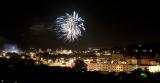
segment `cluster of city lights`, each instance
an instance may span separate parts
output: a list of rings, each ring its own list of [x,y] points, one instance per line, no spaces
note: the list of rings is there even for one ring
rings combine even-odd
[[[56,56],[64,54],[63,57],[65,54],[67,58],[62,57],[58,57],[54,59],[55,58],[46,58],[42,56],[40,56],[38,55],[44,53],[43,50],[35,51],[23,52],[27,55],[21,55],[20,52],[19,48],[15,45],[5,45],[5,47],[3,51],[0,56],[2,58],[4,58],[9,59],[13,57],[9,55],[11,54],[9,53],[17,53],[20,58],[23,59],[29,59],[27,58],[34,60],[36,65],[43,64],[50,66],[70,67],[72,68],[74,65],[74,61],[77,59],[83,59],[83,60],[87,65],[87,70],[90,71],[112,71],[116,72],[127,71],[132,71],[139,68],[144,69],[145,66],[149,71],[154,73],[159,72],[160,72],[160,66],[158,64],[160,63],[155,62],[151,64],[155,65],[153,64],[155,63],[158,65],[156,66],[151,66],[153,65],[148,66],[134,65],[130,65],[127,61],[123,60],[118,60],[120,59],[124,58],[119,56],[121,55],[114,55],[112,53],[112,56],[107,55],[107,56],[105,55],[105,57],[101,57],[101,55],[104,53],[99,53],[98,50],[100,49],[95,49],[95,55],[98,57],[92,57],[84,58],[80,56],[77,57],[73,56],[71,57],[67,55],[71,55],[74,51],[65,49],[55,50],[54,52],[51,50],[47,50],[47,52],[53,52],[54,54],[48,56]],[[104,54],[108,54],[109,52],[106,51]],[[87,53],[88,50],[87,49],[84,53]],[[108,58],[107,60],[107,57],[112,57],[112,58]],[[88,51],[93,51],[91,50],[90,50]],[[137,62],[137,60],[134,61]],[[82,53],[84,52],[80,52]],[[8,53],[10,54],[7,54]],[[114,56],[114,59],[113,57]]]

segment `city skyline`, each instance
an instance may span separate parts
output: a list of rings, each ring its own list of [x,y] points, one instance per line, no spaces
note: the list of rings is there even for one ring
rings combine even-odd
[[[66,1],[61,0],[59,1],[54,1],[48,2],[46,1],[42,2],[42,1],[37,2],[31,1],[14,1],[8,2],[6,1],[2,2],[2,13],[1,17],[2,17],[1,21],[2,23],[0,33],[0,45],[2,48],[5,44],[12,43],[18,45],[19,47],[26,48],[32,47],[53,48],[89,48],[87,47],[96,48],[109,48],[117,46],[125,46],[131,44],[145,43],[160,42],[159,36],[160,37],[158,26],[159,28],[158,21],[159,17],[158,8],[158,4],[151,2],[123,2],[112,2],[96,1],[98,2],[92,1],[84,1],[86,0],[76,1],[72,0]],[[73,43],[67,43],[57,38],[53,29],[55,29],[55,21],[57,17],[62,15],[66,12],[73,13],[71,12],[76,11],[84,18],[86,31],[82,37],[77,41]]]

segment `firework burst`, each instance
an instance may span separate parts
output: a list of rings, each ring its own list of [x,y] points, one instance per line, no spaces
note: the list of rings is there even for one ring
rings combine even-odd
[[[57,26],[55,30],[60,39],[64,39],[66,41],[71,42],[75,42],[73,41],[78,40],[79,37],[82,36],[82,31],[85,31],[84,24],[83,25],[84,21],[81,17],[78,16],[78,12],[77,14],[74,10],[73,14],[68,14],[67,12],[65,16],[60,16],[60,17],[56,19]]]

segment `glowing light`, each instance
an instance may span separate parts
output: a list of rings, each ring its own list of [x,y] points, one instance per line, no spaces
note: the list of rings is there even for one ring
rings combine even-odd
[[[141,72],[140,77],[144,79],[147,78],[147,74],[146,73],[142,73]]]
[[[151,52],[152,52],[152,49],[148,50]]]
[[[112,60],[111,63],[112,64],[115,62]]]
[[[96,53],[97,57],[98,56],[102,55],[100,53]]]
[[[51,58],[50,60],[49,58],[48,63],[52,62]]]
[[[6,54],[7,53],[3,52],[3,56],[6,56]]]
[[[37,65],[40,63],[37,61],[34,63]]]
[[[65,50],[57,50],[56,53],[60,54],[64,54],[68,55],[73,53],[72,50],[68,50],[64,49]]]
[[[133,50],[136,52],[138,52],[138,50]]]
[[[22,59],[25,59],[25,56],[21,56]]]
[[[35,54],[36,53],[30,52],[30,56],[33,57]]]
[[[55,30],[60,39],[64,39],[66,41],[72,42],[76,40],[78,40],[79,37],[82,36],[82,31],[85,31],[84,24],[83,25],[84,20],[80,17],[77,15],[79,14],[74,11],[73,14],[68,14],[67,12],[65,16],[62,16],[56,19],[57,26],[58,26]]]
[[[10,59],[10,56],[6,56],[7,59]]]
[[[4,82],[4,80],[1,80],[1,82]]]
[[[6,44],[4,49],[4,53],[5,52],[17,53],[21,52],[20,51],[17,46],[17,45]]]
[[[76,60],[72,58],[68,61],[71,63],[72,63]]]
[[[160,72],[160,66],[149,66],[149,68],[148,68],[150,72],[154,72],[152,73],[156,72]]]
[[[140,47],[143,45],[138,45]]]
[[[142,50],[143,52],[147,52],[147,50]]]

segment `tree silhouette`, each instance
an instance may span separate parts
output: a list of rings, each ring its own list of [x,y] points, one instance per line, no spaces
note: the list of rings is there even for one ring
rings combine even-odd
[[[76,59],[78,60],[75,60],[74,65],[74,67],[73,67],[76,72],[83,72],[87,71],[87,65],[88,64],[84,63],[84,61],[80,59]]]

